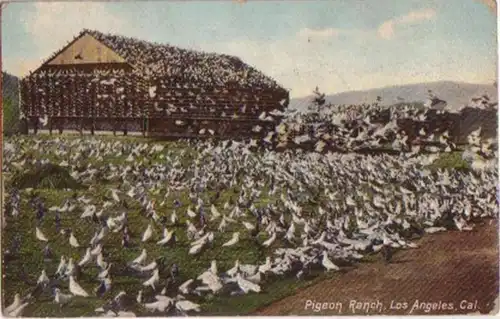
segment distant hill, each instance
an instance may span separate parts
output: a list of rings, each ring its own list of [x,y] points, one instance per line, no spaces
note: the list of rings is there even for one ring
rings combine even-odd
[[[383,99],[378,103],[386,106],[404,102],[425,102],[428,97],[428,90],[432,90],[435,95],[441,99],[447,101],[448,105],[451,109],[457,109],[469,103],[471,98],[485,94],[489,96],[492,101],[498,101],[498,95],[497,88],[492,84],[476,84],[447,81],[433,82],[395,86],[373,89],[362,91],[351,91],[325,96],[327,102],[338,105],[344,104],[349,105],[353,104],[374,103],[379,95]],[[311,100],[312,95],[307,97],[292,99],[288,108],[300,110],[306,110]]]

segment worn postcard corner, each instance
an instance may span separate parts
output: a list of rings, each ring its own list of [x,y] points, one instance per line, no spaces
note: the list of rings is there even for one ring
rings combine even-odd
[[[400,315],[491,315],[499,312],[498,155],[497,8],[494,0],[246,1],[10,2],[0,5],[1,26],[2,194],[1,238],[2,256],[2,314],[7,317],[263,316]]]

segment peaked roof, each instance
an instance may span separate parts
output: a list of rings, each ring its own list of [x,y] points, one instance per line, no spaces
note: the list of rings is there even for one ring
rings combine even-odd
[[[264,89],[268,88],[277,89],[283,89],[276,81],[254,68],[245,63],[238,57],[223,54],[209,53],[185,49],[170,45],[154,43],[134,38],[104,33],[94,30],[84,29],[76,39],[88,34],[108,47],[134,67],[135,71],[141,74],[161,78],[166,82],[179,83],[191,83],[196,85],[213,87],[222,86],[233,86]]]

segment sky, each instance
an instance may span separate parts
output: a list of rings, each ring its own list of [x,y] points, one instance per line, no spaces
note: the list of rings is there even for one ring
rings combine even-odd
[[[196,1],[65,2],[9,3],[2,13],[2,69],[17,76],[24,76],[39,66],[54,52],[60,49],[84,28],[93,29],[193,49],[234,55],[273,78],[290,92],[291,97],[308,96],[317,85],[322,92],[330,93],[375,88],[395,85],[447,80],[474,83],[493,83],[497,77],[497,52],[496,9],[490,5],[492,0],[356,0],[251,1]]]

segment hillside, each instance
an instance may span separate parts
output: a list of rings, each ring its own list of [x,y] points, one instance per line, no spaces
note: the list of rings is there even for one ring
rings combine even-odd
[[[347,105],[353,104],[374,103],[379,95],[382,99],[380,105],[392,105],[396,103],[407,102],[424,102],[428,97],[428,90],[432,90],[439,98],[445,100],[452,109],[456,109],[469,103],[470,98],[486,94],[494,101],[498,101],[498,92],[494,85],[465,83],[447,81],[441,81],[439,82],[424,83],[395,86],[373,89],[362,91],[350,91],[326,96],[326,101],[338,105],[346,104]],[[312,96],[307,97],[292,99],[289,107],[292,109],[305,110]]]

